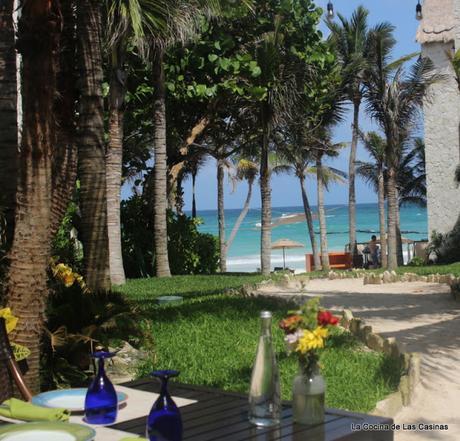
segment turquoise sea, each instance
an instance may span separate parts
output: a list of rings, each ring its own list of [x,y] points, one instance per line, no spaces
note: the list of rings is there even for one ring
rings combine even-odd
[[[255,271],[260,265],[260,209],[251,209],[241,227],[228,253],[228,271]],[[304,244],[304,249],[298,249],[286,250],[286,263],[293,269],[304,269],[305,262],[304,254],[311,252],[305,221],[293,224],[283,225],[273,228],[272,233],[272,240],[275,241],[282,238],[287,238]],[[346,205],[326,206],[329,251],[342,251],[348,241],[348,209]],[[401,208],[401,228],[404,237],[416,240],[428,239],[426,209],[416,206],[406,206]],[[357,209],[358,242],[368,242],[371,235],[379,231],[377,204],[358,204]],[[198,215],[203,221],[199,231],[218,235],[217,210],[198,211]],[[303,212],[303,207],[273,207],[272,222],[279,218]],[[225,211],[227,237],[228,237],[240,212],[238,209],[230,209]],[[272,251],[272,267],[282,266],[282,251]],[[319,242],[319,223],[315,220],[315,229]]]

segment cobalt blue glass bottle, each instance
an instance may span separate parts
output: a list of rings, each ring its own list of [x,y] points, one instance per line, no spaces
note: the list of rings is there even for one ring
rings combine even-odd
[[[178,408],[172,399],[168,391],[168,380],[179,375],[179,371],[169,370],[154,371],[152,375],[161,380],[161,388],[160,395],[153,405],[147,420],[147,426],[146,430],[149,441],[182,441],[182,422],[180,413]]]
[[[113,385],[106,375],[104,368],[104,359],[114,357],[115,353],[101,351],[92,354],[93,358],[97,359],[98,363],[98,372],[88,389],[85,400],[85,421],[91,424],[111,424],[115,422],[117,416],[118,404],[117,394]]]

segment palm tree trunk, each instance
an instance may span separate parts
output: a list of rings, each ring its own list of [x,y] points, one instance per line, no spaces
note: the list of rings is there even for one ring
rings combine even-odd
[[[120,208],[122,173],[123,149],[123,107],[125,92],[124,80],[125,74],[122,68],[122,60],[116,47],[112,57],[115,61],[111,71],[110,86],[109,113],[109,139],[106,157],[106,181],[107,203],[107,229],[109,245],[109,262],[111,283],[117,285],[123,285],[126,281],[123,264],[121,240],[121,231]]]
[[[246,199],[243,208],[238,217],[227,242],[227,252],[232,244],[241,225],[245,218],[249,210],[251,198],[252,198],[252,193],[254,180],[249,178],[248,183],[248,191]]]
[[[57,90],[55,108],[57,124],[57,142],[53,148],[52,201],[52,218],[51,237],[54,237],[60,226],[76,188],[77,168],[76,121],[76,103],[78,99],[78,92],[75,86],[77,82],[76,59],[76,39],[75,30],[76,22],[74,0],[62,2],[62,15],[64,24],[61,36],[60,64],[57,74]]]
[[[16,182],[18,154],[17,99],[17,73],[13,15],[14,0],[6,0],[0,7],[0,171],[0,185],[1,191],[0,204],[4,209],[6,221],[6,240],[7,250],[11,245],[14,233],[14,218],[16,199]]]
[[[184,195],[183,186],[183,179],[184,175],[182,172],[178,177],[176,183],[175,205],[176,213],[179,215],[183,215],[184,200],[183,195]]]
[[[302,196],[303,205],[306,218],[312,251],[314,260],[314,264],[315,270],[321,270],[321,261],[317,246],[314,228],[313,222],[313,218],[311,208],[308,200],[308,196],[305,187],[305,178],[303,176],[299,177]]]
[[[327,229],[325,212],[324,201],[324,186],[322,166],[322,162],[320,158],[316,160],[317,176],[317,182],[318,204],[318,211],[320,227],[321,249],[321,261],[323,270],[329,270],[330,268],[328,251],[327,234]]]
[[[104,114],[102,90],[103,76],[103,66],[101,48],[102,37],[101,22],[101,3],[90,0],[79,0],[77,6],[78,48],[81,91],[79,121],[79,157],[78,170],[80,181],[81,235],[84,254],[84,271],[86,283],[89,289],[94,292],[110,290],[109,248],[107,226],[106,177],[106,160],[104,136]]]
[[[352,138],[349,162],[349,236],[350,249],[352,253],[353,257],[355,257],[357,251],[356,244],[356,190],[355,185],[356,163],[357,150],[359,134],[359,121],[360,99],[354,101],[354,112],[352,130]]]
[[[396,239],[397,230],[396,226],[397,222],[397,204],[398,206],[396,190],[396,173],[395,168],[391,166],[388,171],[388,241],[388,269],[392,270],[396,269],[398,265],[397,254],[397,237]]]
[[[59,58],[59,35],[62,23],[59,7],[55,2],[41,1],[33,4],[25,3],[22,10],[22,16],[18,24],[18,39],[17,46],[23,57],[23,133],[19,159],[20,174],[17,181],[17,196],[14,237],[10,253],[10,263],[6,293],[7,303],[19,320],[18,324],[13,336],[14,341],[28,347],[32,354],[28,357],[29,370],[26,375],[26,382],[34,393],[39,391],[40,341],[43,329],[47,294],[47,271],[50,254],[52,175],[53,148],[56,141],[56,133],[54,109],[54,101],[56,93],[56,68]]]
[[[385,212],[385,183],[383,170],[383,166],[379,169],[378,182],[378,195],[379,217],[380,236],[381,246],[381,264],[382,268],[386,268],[388,264],[387,247],[386,231]]]
[[[224,201],[224,165],[222,159],[218,159],[217,164],[217,172],[218,214],[218,219],[220,259],[220,271],[224,274],[227,270],[226,260],[227,252],[227,246],[225,238],[225,224]]]
[[[154,204],[154,239],[155,257],[156,275],[159,277],[171,277],[168,256],[167,210],[168,203],[167,184],[167,155],[166,132],[166,105],[165,101],[166,97],[164,65],[164,48],[154,48],[153,53],[153,85],[155,90],[154,95],[154,153],[155,157],[154,178],[154,196],[155,200]]]
[[[194,220],[197,216],[196,197],[196,180],[197,174],[196,170],[193,170],[192,175],[192,217]]]
[[[403,266],[404,264],[403,248],[401,231],[400,224],[400,212],[399,195],[399,191],[400,190],[396,189],[396,198],[397,202],[396,213],[396,229],[397,251],[397,256],[398,266]]]
[[[269,275],[271,270],[271,190],[270,186],[269,155],[269,123],[266,109],[262,109],[261,120],[263,133],[262,137],[260,175],[261,205],[261,271],[263,275]]]

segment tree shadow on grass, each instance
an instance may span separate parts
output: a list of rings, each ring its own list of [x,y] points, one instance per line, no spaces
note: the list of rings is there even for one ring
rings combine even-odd
[[[179,318],[188,318],[193,319],[203,315],[229,316],[236,315],[239,317],[257,318],[262,310],[269,310],[274,312],[276,316],[285,313],[296,305],[274,298],[263,298],[261,297],[253,298],[225,295],[217,295],[213,296],[203,296],[195,299],[185,300],[181,304],[159,306],[155,305],[149,310],[144,310],[143,314],[145,318],[154,319],[158,318],[162,321],[173,321]]]

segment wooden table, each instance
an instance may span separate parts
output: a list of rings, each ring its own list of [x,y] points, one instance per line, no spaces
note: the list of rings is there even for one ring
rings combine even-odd
[[[170,383],[169,392],[175,396],[197,400],[197,403],[181,408],[181,412],[184,428],[184,436],[183,441],[245,441],[249,440],[262,441],[390,441],[394,439],[392,430],[384,430],[368,431],[352,429],[352,425],[366,424],[373,425],[390,425],[394,422],[388,418],[383,418],[331,409],[327,410],[324,424],[317,426],[306,426],[294,424],[292,420],[292,410],[288,402],[283,404],[282,423],[276,428],[259,429],[250,424],[247,419],[248,405],[247,395],[223,392],[219,390],[202,387]],[[144,436],[145,432],[146,418],[143,417],[113,425],[112,428]],[[151,379],[141,379],[124,385],[129,387],[152,392],[159,392],[159,384]]]

